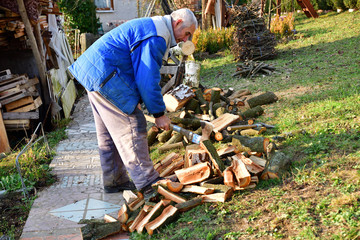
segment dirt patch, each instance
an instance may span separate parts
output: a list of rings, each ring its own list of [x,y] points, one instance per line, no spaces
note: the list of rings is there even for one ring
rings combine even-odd
[[[15,193],[11,193],[7,194],[0,199],[0,213],[1,217],[0,222],[0,234],[8,234],[10,233],[15,235],[11,236],[7,237],[14,237],[15,239],[19,239],[22,233],[22,231],[29,213],[31,204],[28,200],[24,199],[23,192],[17,192]],[[30,197],[32,197],[34,193],[30,193]]]

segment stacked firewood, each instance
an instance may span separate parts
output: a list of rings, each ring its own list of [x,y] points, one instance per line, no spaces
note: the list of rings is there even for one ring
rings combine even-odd
[[[2,119],[4,124],[7,131],[14,130],[19,130],[28,129],[30,126],[30,121],[33,119],[39,119],[39,113],[38,108],[42,105],[42,101],[36,88],[36,84],[40,81],[36,78],[29,79],[27,75],[10,74],[12,72],[8,69],[0,72],[0,102],[2,114]]]
[[[234,42],[231,48],[233,54],[236,60],[240,61],[249,60],[261,60],[270,59],[275,56],[275,50],[276,40],[274,35],[267,28],[264,19],[258,15],[258,8],[255,4],[249,5],[235,6],[230,10],[231,18],[232,25],[235,26],[235,31],[233,37]]]
[[[235,91],[231,88],[226,91],[219,88],[186,90],[186,86],[180,86],[177,94],[176,89],[166,94],[171,95],[164,97],[167,108],[173,111],[168,114],[174,124],[201,134],[200,120],[205,119],[213,124],[213,129],[210,138],[200,141],[200,144],[193,144],[178,132],[172,131],[161,131],[154,126],[149,129],[149,138],[154,142],[165,143],[158,149],[167,154],[155,163],[154,167],[164,179],[153,185],[156,194],[149,200],[145,200],[141,192],[124,191],[123,195],[126,202],[119,211],[117,217],[104,216],[105,222],[87,224],[82,229],[83,239],[91,239],[95,233],[97,237],[103,237],[116,232],[123,231],[153,234],[156,229],[172,221],[179,214],[207,202],[224,202],[230,198],[234,192],[255,188],[259,181],[279,177],[280,169],[286,162],[286,155],[276,150],[276,145],[267,138],[260,134],[273,126],[255,122],[255,118],[264,112],[261,105],[273,103],[278,100],[277,96],[271,92],[254,95],[246,89]],[[185,153],[181,154],[177,151],[167,151],[174,148],[185,148]],[[218,141],[222,144],[217,148],[212,144]],[[97,224],[107,231],[100,231]],[[107,224],[109,228],[103,228]]]
[[[251,78],[260,74],[266,75],[270,75],[276,71],[275,67],[269,64],[264,63],[264,62],[255,61],[249,60],[251,61],[246,61],[237,65],[236,69],[236,73],[232,74],[233,77],[238,76],[244,77],[247,78]]]

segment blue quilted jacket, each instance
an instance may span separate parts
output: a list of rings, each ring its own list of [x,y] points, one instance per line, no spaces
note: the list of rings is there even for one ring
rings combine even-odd
[[[69,68],[74,77],[89,91],[96,91],[126,114],[131,114],[139,102],[143,101],[149,112],[156,117],[161,116],[165,110],[165,105],[162,97],[160,83],[160,70],[162,63],[162,59],[166,59],[170,47],[175,41],[171,24],[171,16],[166,16],[162,17],[158,17],[134,19],[123,24],[107,33],[90,46]]]

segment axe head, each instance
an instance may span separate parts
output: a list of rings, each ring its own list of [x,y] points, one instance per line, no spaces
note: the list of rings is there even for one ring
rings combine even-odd
[[[214,127],[212,123],[204,121],[200,121],[201,123],[202,133],[201,137],[201,141],[208,140],[210,139],[210,135],[212,132]]]

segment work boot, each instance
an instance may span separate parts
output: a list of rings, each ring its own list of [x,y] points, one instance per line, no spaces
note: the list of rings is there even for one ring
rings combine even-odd
[[[135,185],[132,181],[128,181],[128,182],[118,185],[112,186],[104,186],[104,189],[105,193],[114,193],[126,190],[136,190],[136,186]]]
[[[151,186],[161,180],[165,180],[163,179],[165,178],[159,177],[157,178],[150,184],[141,189],[140,192],[143,194],[145,201],[149,201],[149,200],[157,195],[157,193],[153,187]]]

